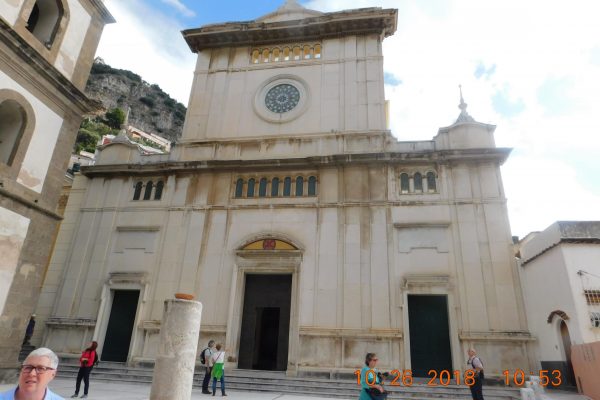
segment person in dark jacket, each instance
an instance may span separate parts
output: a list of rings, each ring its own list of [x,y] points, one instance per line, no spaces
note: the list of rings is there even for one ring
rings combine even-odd
[[[25,345],[29,345],[30,343],[30,339],[32,338],[34,331],[36,321],[35,320],[36,315],[35,314],[31,315],[31,316],[27,326],[26,331],[25,337],[22,344]]]
[[[84,393],[81,398],[88,398],[89,382],[89,377],[94,364],[97,364],[98,358],[96,351],[97,345],[98,345],[96,341],[92,341],[89,346],[83,351],[79,361],[80,361],[80,366],[77,377],[76,384],[75,394],[70,398],[76,398],[79,392],[82,378],[84,382]]]

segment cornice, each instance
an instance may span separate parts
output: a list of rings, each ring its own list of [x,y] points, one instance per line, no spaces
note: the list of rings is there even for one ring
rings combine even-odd
[[[18,72],[33,82],[39,81],[40,77],[50,84],[57,91],[54,93],[50,93],[49,96],[54,96],[58,93],[68,100],[72,105],[76,106],[80,114],[86,114],[101,110],[103,108],[101,103],[95,100],[90,99],[31,46],[16,32],[4,20],[0,18],[0,42],[6,45],[12,54],[6,54],[14,64],[14,58],[20,59],[24,63],[33,69],[38,76],[34,76],[21,67]]]
[[[305,40],[315,40],[352,35],[379,34],[385,37],[392,35],[395,31],[397,26],[397,9],[364,8],[355,10],[327,13],[320,16],[298,20],[282,21],[267,23],[256,21],[235,22],[209,25],[203,27],[181,31],[182,35],[193,52],[211,48],[255,45]]]
[[[102,0],[87,0],[95,9],[101,17],[104,23],[106,24],[115,23],[116,21],[104,4]]]
[[[504,163],[512,149],[506,148],[492,148],[487,149],[445,150],[403,153],[397,152],[368,153],[356,154],[341,154],[325,156],[315,156],[299,158],[240,160],[173,161],[139,164],[117,164],[86,166],[81,166],[81,173],[88,177],[119,175],[144,175],[222,171],[233,170],[237,171],[250,170],[270,170],[276,168],[315,168],[325,166],[360,165],[377,163],[404,164],[412,164],[420,162],[448,163],[459,162],[493,162]]]

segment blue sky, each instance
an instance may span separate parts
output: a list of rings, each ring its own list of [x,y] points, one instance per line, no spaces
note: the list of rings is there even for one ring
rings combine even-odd
[[[571,0],[569,4],[539,0],[300,0],[303,6],[325,12],[364,7],[398,8],[399,16],[397,33],[383,42],[386,98],[390,101],[391,131],[400,140],[430,140],[440,127],[450,125],[458,115],[458,84],[462,85],[469,112],[477,121],[498,125],[495,135],[497,146],[514,148],[502,171],[513,233],[522,236],[531,231],[544,229],[556,220],[600,220],[600,116],[600,24],[596,21],[600,11],[600,2],[593,0]],[[112,66],[133,70],[150,83],[156,83],[182,103],[187,104],[196,59],[182,39],[180,31],[211,23],[254,19],[276,9],[285,0],[104,0],[118,22],[106,27],[97,54]]]
[[[210,0],[149,0],[148,3],[164,14],[181,21],[182,25],[190,27],[196,27],[206,24],[231,21],[252,20],[275,9],[281,4],[281,0],[258,0],[254,1],[234,0],[222,0],[218,1]]]

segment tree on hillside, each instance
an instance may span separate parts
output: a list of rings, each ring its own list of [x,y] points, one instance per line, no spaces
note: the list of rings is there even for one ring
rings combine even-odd
[[[125,114],[123,110],[119,108],[114,108],[106,113],[105,116],[106,121],[107,125],[114,129],[120,129],[121,125],[124,121],[125,117]]]

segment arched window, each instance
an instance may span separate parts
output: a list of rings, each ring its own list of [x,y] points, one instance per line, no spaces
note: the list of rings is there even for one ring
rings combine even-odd
[[[320,49],[322,49],[320,44],[318,44],[314,46],[314,57],[315,59],[319,59],[321,58],[321,54],[322,50]]]
[[[303,49],[303,58],[306,59],[310,59],[311,57],[311,50],[310,46],[306,45],[305,45]]]
[[[163,190],[164,186],[164,182],[162,181],[158,181],[156,185],[154,200],[161,200]]]
[[[260,60],[264,63],[268,63],[270,60],[270,53],[269,49],[264,49],[262,53],[262,60]]]
[[[279,194],[279,178],[276,177],[272,179],[271,184],[271,197],[277,197]]]
[[[308,195],[311,196],[316,196],[316,183],[317,185],[316,177],[314,176],[310,176],[308,182]]]
[[[426,176],[427,176],[427,183],[428,191],[431,192],[435,192],[437,191],[436,182],[436,178],[434,173],[432,172],[428,172]]]
[[[59,24],[64,14],[64,9],[61,0],[37,0],[33,7],[27,22],[27,29],[43,44],[48,48],[50,48],[53,42],[59,27]]]
[[[285,177],[284,179],[283,196],[290,196],[291,194],[291,178],[289,177]]]
[[[261,178],[259,184],[259,197],[265,197],[267,192],[267,179],[265,178]]]
[[[288,47],[284,47],[283,52],[283,61],[289,61],[290,59],[290,48]]]
[[[293,59],[296,60],[300,60],[301,58],[301,48],[299,46],[295,46],[293,49]]]
[[[254,197],[255,189],[255,180],[256,179],[252,178],[248,180],[247,197]]]
[[[133,199],[134,200],[139,200],[140,198],[143,186],[143,182],[140,181],[135,184]]]
[[[259,62],[260,55],[260,51],[257,49],[252,52],[252,56],[251,60],[252,64],[258,64]]]
[[[153,182],[151,181],[147,181],[143,199],[144,200],[150,200],[151,198],[153,186]]]
[[[417,172],[414,176],[414,187],[415,191],[423,191],[423,185],[422,174]]]
[[[243,186],[244,182],[242,178],[238,179],[236,183],[235,196],[237,198],[241,198],[243,195]]]
[[[296,178],[296,186],[295,195],[298,196],[303,196],[303,190],[304,178],[301,176],[300,176]]]
[[[6,100],[0,104],[0,162],[8,165],[12,164],[24,131],[26,123],[26,113],[19,103],[13,100]]]
[[[280,60],[280,56],[281,52],[279,48],[274,48],[272,52],[273,57],[273,61],[275,62],[279,62]]]
[[[400,176],[400,182],[401,192],[404,193],[408,193],[409,191],[409,178],[408,174],[404,173],[403,172]]]

